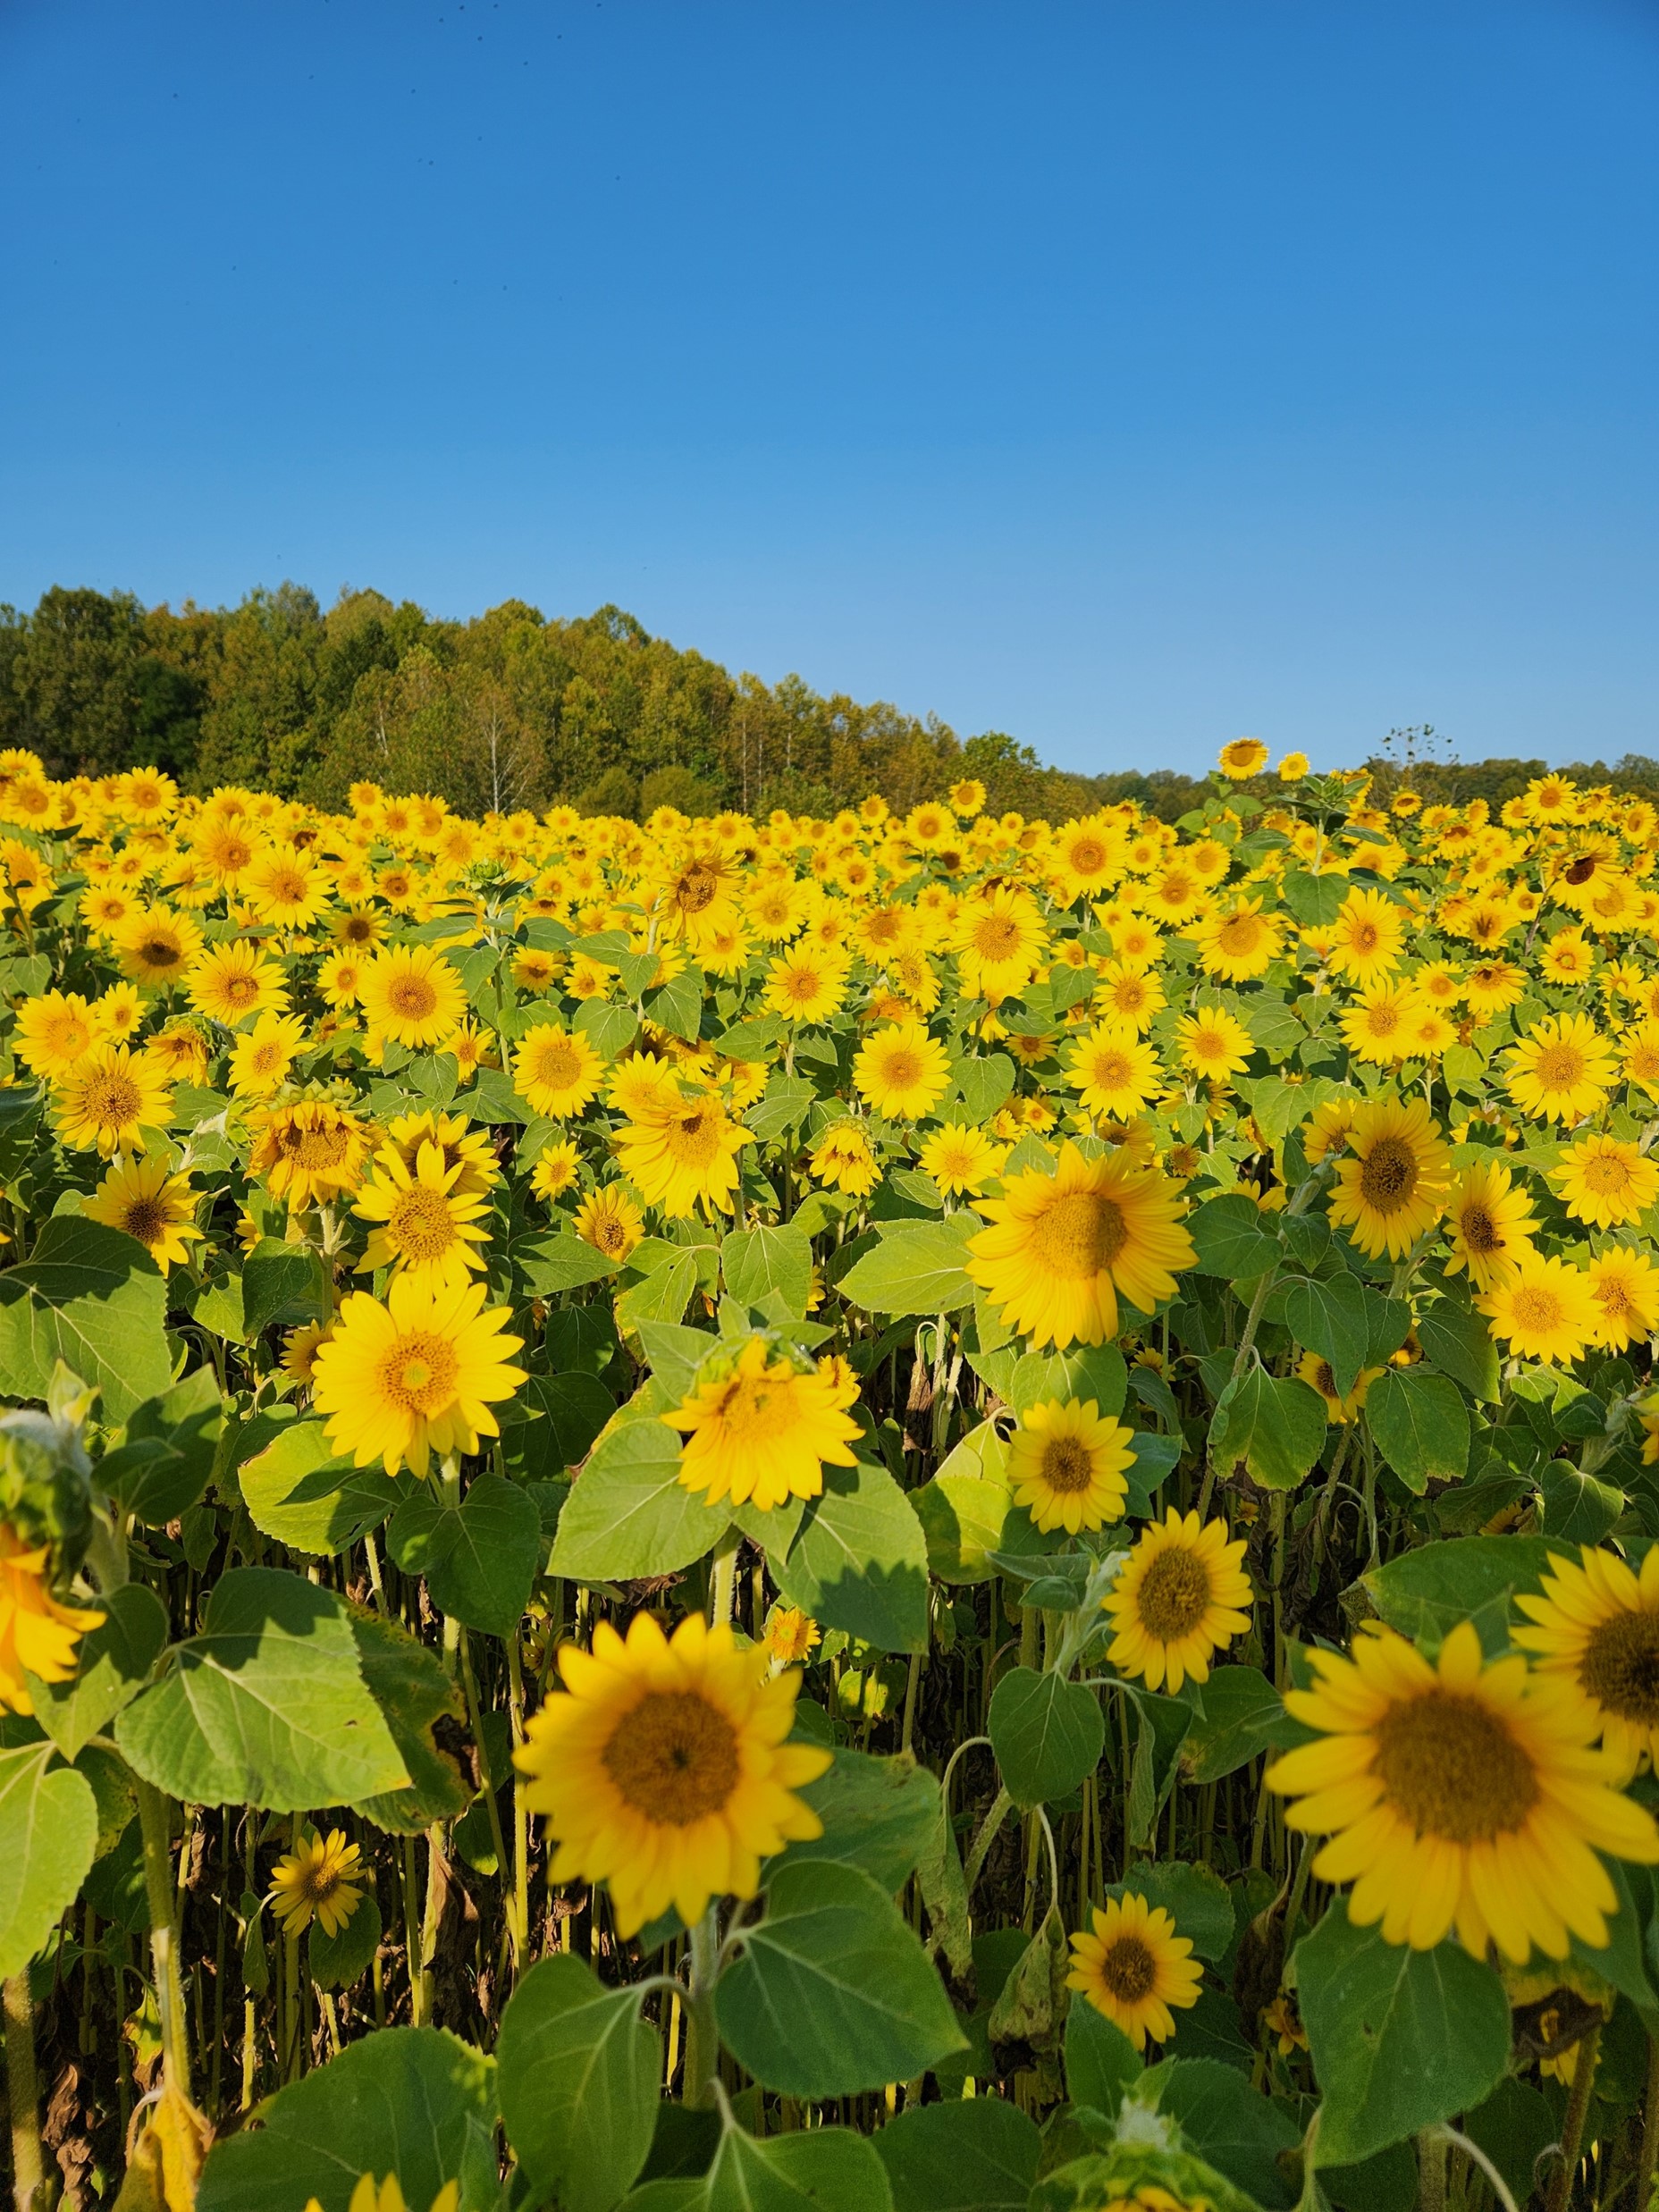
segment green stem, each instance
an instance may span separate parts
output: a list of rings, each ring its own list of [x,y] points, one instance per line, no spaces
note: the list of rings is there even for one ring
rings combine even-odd
[[[514,1984],[522,1972],[522,1933],[516,1908],[518,1888],[517,1874],[509,1853],[502,1825],[497,1793],[497,1779],[493,1770],[481,1720],[479,1703],[468,1638],[463,1627],[459,1636],[459,1659],[469,1722],[477,1751],[491,1830],[503,1878],[512,1872],[508,1928]]]
[[[712,1904],[690,1930],[690,1982],[687,2001],[687,2036],[683,2102],[689,2107],[706,2108],[714,2104],[718,2075],[719,2041],[714,2005],[714,1991],[719,1971],[718,1907]]]
[[[1601,2023],[1597,2019],[1580,2039],[1571,2094],[1562,2129],[1559,2166],[1552,2175],[1545,2202],[1545,2212],[1566,2212],[1578,2171],[1585,2126],[1599,2051]]]
[[[17,2212],[33,2212],[38,2201],[44,2204],[44,2168],[38,2122],[38,2090],[32,2006],[27,1966],[4,1981],[3,1991],[6,2075],[11,2119],[10,2129]]]
[[[712,1626],[730,1624],[733,1615],[737,1554],[741,1541],[741,1532],[733,1525],[727,1529],[713,1554],[710,1603]]]
[[[179,1954],[166,1797],[136,1773],[134,1780],[140,1821],[150,1926],[150,1939],[166,2082],[188,2100],[190,2093],[189,2039]]]

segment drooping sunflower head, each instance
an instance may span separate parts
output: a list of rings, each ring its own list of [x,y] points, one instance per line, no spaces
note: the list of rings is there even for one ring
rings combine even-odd
[[[672,1219],[691,1215],[700,1204],[706,1212],[731,1212],[739,1177],[737,1156],[751,1134],[729,1119],[716,1092],[675,1097],[667,1087],[641,1101],[637,1120],[623,1128],[616,1138],[618,1165],[644,1199]]]

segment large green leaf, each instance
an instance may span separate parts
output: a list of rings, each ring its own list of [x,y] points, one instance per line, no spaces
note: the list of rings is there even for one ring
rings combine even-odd
[[[1073,2001],[1066,2016],[1064,2048],[1067,2092],[1073,2103],[1095,2109],[1114,2119],[1124,2092],[1142,2072],[1143,2062],[1126,2033],[1086,2000]]]
[[[823,1467],[823,1494],[810,1502],[783,1557],[767,1543],[768,1565],[786,1602],[802,1608],[825,1627],[841,1628],[883,1651],[924,1651],[928,1636],[927,1543],[908,1498],[886,1471],[861,1459],[853,1468]],[[749,1513],[739,1517],[747,1533],[765,1543],[763,1525],[775,1517]]]
[[[942,1985],[907,1923],[880,1884],[854,1866],[823,1862],[781,1867],[770,1888],[766,1917],[745,1934],[742,1952],[718,1984],[716,2000],[721,2037],[754,2078],[780,2093],[814,2098],[852,2094],[917,2075],[964,2042]]]
[[[1004,1784],[1018,1805],[1027,1808],[1063,1797],[1098,1765],[1104,1747],[1104,1720],[1097,1693],[1054,1674],[1017,1666],[1000,1678],[990,1701],[988,1728]]]
[[[360,2175],[397,2176],[407,2206],[426,2208],[449,2181],[459,2183],[459,2212],[495,2212],[499,2189],[494,2142],[494,2063],[443,2031],[395,2026],[351,2042],[337,2058],[271,2097],[260,2108],[261,2125],[222,2140],[211,2149],[198,2190],[196,2212],[297,2212],[314,2196],[323,2212],[346,2212]]]
[[[156,1594],[143,1585],[131,1583],[114,1589],[100,1601],[105,1623],[81,1638],[76,1649],[74,1671],[67,1680],[49,1684],[28,1675],[37,1720],[66,1760],[73,1761],[89,1738],[97,1734],[139,1693],[153,1664],[167,1644],[169,1623],[166,1609]]]
[[[931,1571],[940,1581],[969,1585],[990,1579],[997,1570],[987,1554],[998,1552],[1041,1554],[1048,1542],[1035,1530],[1028,1512],[1015,1507],[1007,1474],[1007,1447],[993,1420],[979,1425],[954,1448],[932,1480],[909,1496],[922,1527]]]
[[[1190,1215],[1187,1224],[1195,1247],[1195,1271],[1236,1283],[1257,1279],[1283,1257],[1283,1249],[1269,1227],[1270,1220],[1248,1194],[1231,1192],[1208,1200]]]
[[[1209,1452],[1218,1469],[1228,1471],[1242,1459],[1254,1480],[1267,1489],[1293,1490],[1310,1472],[1323,1447],[1327,1427],[1326,1406],[1316,1392],[1297,1378],[1274,1378],[1257,1367],[1228,1384],[1217,1402],[1209,1428]]]
[[[608,2212],[637,2177],[650,2149],[656,2116],[661,2062],[656,2032],[641,2019],[638,1990],[604,1988],[584,1961],[561,1954],[543,1959],[524,1978],[503,2013],[497,2048],[500,2106],[514,2155],[537,2191],[557,2197],[565,2212]]]
[[[454,1760],[436,1745],[433,1728],[440,1720],[459,1720],[464,1710],[461,1693],[435,1655],[393,1621],[363,1612],[353,1612],[350,1624],[365,1681],[386,1722],[410,1779],[408,1787],[391,1789],[355,1802],[353,1809],[386,1831],[416,1836],[435,1822],[457,1818],[465,1812],[475,1793]]]
[[[347,1611],[338,1597],[296,1575],[252,1567],[223,1575],[208,1599],[200,1635],[173,1647],[164,1676],[121,1714],[115,1729],[118,1745],[139,1775],[177,1799],[205,1804],[243,1803],[287,1812],[349,1802],[401,1787],[409,1779],[386,1722],[365,1683]]]
[[[1215,1669],[1202,1688],[1203,1711],[1195,1714],[1182,1748],[1181,1760],[1184,1779],[1205,1785],[1233,1772],[1269,1746],[1298,1741],[1294,1724],[1287,1721],[1279,1693],[1259,1670],[1240,1664]]]
[[[1501,1979],[1452,1940],[1426,1952],[1385,1943],[1377,1929],[1356,1929],[1339,1898],[1295,1952],[1299,2002],[1324,2100],[1317,2150],[1320,2165],[1350,2166],[1423,2128],[1479,2104],[1506,2071],[1510,2043],[1510,2007]]]
[[[883,1759],[845,1749],[838,1751],[830,1769],[799,1792],[824,1823],[821,1837],[792,1844],[771,1864],[772,1872],[811,1858],[857,1865],[889,1893],[898,1889],[931,1846],[941,1810],[937,1779],[906,1753]]]
[[[619,1265],[587,1242],[567,1232],[518,1238],[510,1248],[510,1258],[516,1274],[529,1293],[544,1298],[618,1274]]]
[[[145,1400],[167,1391],[171,1379],[164,1280],[147,1251],[136,1240],[95,1221],[65,1214],[46,1221],[27,1259],[0,1274],[0,1396],[45,1400],[58,1360],[101,1393],[104,1417],[122,1422]]]
[[[399,1567],[406,1573],[425,1577],[434,1604],[466,1627],[504,1636],[514,1629],[528,1602],[539,1560],[542,1525],[535,1503],[523,1488],[494,1474],[476,1476],[458,1508],[439,1501],[427,1490],[417,1491],[396,1511],[389,1534],[389,1545]]]
[[[1517,1589],[1537,1590],[1542,1572],[1565,1548],[1539,1537],[1507,1535],[1454,1538],[1407,1550],[1361,1577],[1362,1584],[1381,1619],[1409,1636],[1427,1636],[1437,1642],[1459,1621]]]
[[[1175,2057],[1148,2071],[1142,2089],[1155,2095],[1160,2110],[1175,2117],[1188,2145],[1264,2208],[1289,2208],[1297,2199],[1278,2163],[1279,2156],[1299,2145],[1301,2132],[1283,2108],[1258,2091],[1242,2073],[1218,2059]]]
[[[293,1326],[327,1319],[333,1309],[329,1274],[319,1254],[309,1246],[264,1238],[243,1262],[241,1280],[245,1333],[250,1341],[269,1326]]]
[[[721,1246],[721,1260],[727,1291],[745,1307],[755,1307],[774,1292],[781,1298],[787,1311],[798,1318],[804,1315],[812,1284],[813,1256],[811,1240],[796,1226],[765,1226],[728,1233]]]
[[[415,1490],[412,1476],[388,1477],[380,1465],[356,1470],[348,1458],[333,1451],[322,1420],[302,1419],[275,1428],[271,1441],[243,1461],[237,1473],[242,1495],[254,1526],[293,1551],[311,1554],[335,1554],[346,1551],[383,1523],[394,1508]]]
[[[224,1426],[223,1400],[214,1368],[206,1365],[135,1409],[126,1420],[123,1444],[101,1460],[97,1477],[103,1487],[141,1522],[158,1527],[178,1518],[201,1499],[212,1476]]]
[[[1043,2141],[1036,2124],[1017,2107],[998,2097],[989,2095],[910,2107],[876,2132],[873,2146],[887,2173],[896,2212],[1024,2212],[1036,2174]]]
[[[0,1752],[0,1979],[18,1975],[44,1944],[60,1916],[74,1901],[93,1863],[98,1831],[97,1803],[91,1785],[84,1776],[69,1768],[50,1766],[56,1754],[51,1743],[35,1743]]]
[[[884,2170],[872,2142],[849,2129],[828,2127],[756,2140],[734,2125],[721,2132],[708,2174],[701,2179],[652,2181],[627,2198],[623,2212],[894,2212]]]
[[[571,1467],[580,1465],[617,1409],[611,1394],[591,1373],[562,1373],[531,1375],[501,1418],[502,1445],[507,1466],[516,1479],[529,1482],[558,1479]]]
[[[969,1241],[985,1226],[976,1215],[964,1212],[939,1222],[901,1222],[887,1229],[877,1247],[864,1253],[840,1280],[840,1290],[854,1305],[873,1311],[897,1315],[949,1312],[973,1302],[974,1289],[964,1271]]]
[[[1297,1279],[1287,1287],[1284,1318],[1296,1341],[1327,1361],[1338,1396],[1349,1395],[1368,1361],[1372,1338],[1379,1325],[1370,1308],[1387,1305],[1376,1299],[1355,1276],[1344,1272],[1327,1280]],[[1401,1341],[1410,1325],[1409,1308],[1398,1307]]]
[[[1390,1466],[1413,1493],[1423,1495],[1431,1477],[1447,1481],[1460,1481],[1467,1471],[1470,1438],[1468,1405],[1457,1385],[1446,1377],[1415,1368],[1387,1370],[1371,1385],[1364,1411],[1374,1439]]]
[[[1419,1314],[1416,1325],[1418,1338],[1427,1359],[1483,1401],[1496,1402],[1501,1393],[1498,1352],[1486,1321],[1480,1315],[1444,1299]]]
[[[700,1494],[679,1484],[681,1438],[654,1414],[622,1418],[601,1438],[575,1483],[561,1514],[548,1571],[577,1580],[619,1580],[673,1572],[709,1552],[730,1523],[729,1510],[706,1505]]]

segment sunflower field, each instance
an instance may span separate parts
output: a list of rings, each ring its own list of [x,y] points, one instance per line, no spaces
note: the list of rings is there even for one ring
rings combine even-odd
[[[897,816],[879,798],[830,819],[488,817],[360,784],[342,816],[238,788],[189,797],[153,770],[56,784],[27,753],[0,760],[0,1963],[14,2201],[163,2212],[1650,2212],[1659,2152],[1659,812],[1552,778],[1498,810],[1434,804],[1237,740],[1178,827],[1122,806],[1059,826],[990,813],[973,782]]]

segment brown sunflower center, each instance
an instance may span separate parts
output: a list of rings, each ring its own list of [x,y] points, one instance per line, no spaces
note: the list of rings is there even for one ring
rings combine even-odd
[[[1392,1705],[1376,1727],[1375,1770],[1393,1804],[1418,1831],[1466,1846],[1520,1829],[1540,1796],[1532,1760],[1497,1715],[1479,1699],[1456,1691],[1436,1688]]]
[[[1512,1298],[1512,1312],[1515,1319],[1525,1330],[1536,1333],[1548,1333],[1562,1326],[1565,1317],[1561,1301],[1554,1292],[1542,1284],[1527,1284],[1519,1289]]]
[[[1235,956],[1244,956],[1253,952],[1260,941],[1263,925],[1253,914],[1238,914],[1229,918],[1221,927],[1217,935],[1217,946],[1225,953]]]
[[[1127,1242],[1128,1229],[1119,1205],[1101,1193],[1081,1190],[1064,1193],[1052,1199],[1031,1227],[1031,1243],[1037,1258],[1052,1274],[1066,1278],[1085,1279],[1107,1271]]]
[[[177,940],[158,934],[147,937],[139,946],[139,955],[144,963],[152,969],[165,969],[181,964],[182,950]]]
[[[456,1241],[455,1224],[442,1192],[417,1183],[401,1193],[390,1210],[387,1225],[390,1238],[407,1257],[417,1262],[435,1260],[448,1251]]]
[[[143,1103],[139,1087],[129,1076],[113,1072],[95,1075],[88,1084],[84,1098],[86,1116],[91,1121],[114,1129],[136,1121]]]
[[[621,1217],[612,1213],[599,1216],[592,1224],[591,1232],[595,1248],[607,1255],[621,1255],[627,1243],[627,1226]]]
[[[582,1060],[573,1044],[566,1039],[555,1038],[538,1047],[533,1057],[533,1076],[536,1084],[560,1090],[576,1082],[582,1073]]]
[[[973,947],[983,960],[998,961],[1008,959],[1018,947],[1020,935],[1018,925],[1012,918],[1001,914],[983,917],[975,924],[973,934]]]
[[[1563,872],[1563,880],[1573,886],[1582,885],[1595,873],[1597,862],[1593,856],[1583,855],[1571,862]]]
[[[914,1049],[901,1047],[891,1050],[883,1058],[879,1070],[883,1081],[889,1089],[901,1091],[914,1089],[922,1080],[924,1072],[920,1056]]]
[[[1460,1218],[1461,1233],[1465,1247],[1471,1254],[1484,1257],[1503,1249],[1504,1241],[1488,1208],[1483,1203],[1476,1202],[1466,1207]]]
[[[254,1004],[259,997],[259,983],[254,975],[244,971],[232,973],[223,978],[220,988],[224,1001],[232,1006],[244,1009]]]
[[[384,1397],[403,1412],[427,1418],[453,1402],[458,1364],[453,1346],[444,1339],[425,1332],[415,1332],[399,1340],[380,1359],[378,1382]]]
[[[309,1171],[336,1165],[348,1156],[351,1133],[345,1126],[337,1124],[304,1128],[291,1124],[282,1131],[278,1142],[283,1154],[297,1165]]]
[[[1041,1467],[1044,1480],[1051,1490],[1063,1494],[1071,1494],[1088,1490],[1092,1477],[1092,1465],[1090,1453],[1076,1437],[1055,1436],[1050,1439],[1045,1448]]]
[[[1106,1049],[1098,1053],[1092,1060],[1091,1072],[1094,1087],[1103,1090],[1118,1089],[1130,1083],[1133,1071],[1131,1056],[1120,1049]]]
[[[396,1015],[406,1021],[418,1021],[429,1017],[437,1008],[438,997],[436,988],[425,976],[416,973],[407,973],[393,979],[387,994],[388,1004]]]
[[[1379,942],[1380,931],[1374,922],[1367,921],[1356,923],[1350,934],[1350,942],[1353,950],[1361,953],[1369,953],[1375,951]]]
[[[1156,1982],[1157,1963],[1150,1947],[1138,1935],[1120,1935],[1105,1951],[1099,1969],[1106,1989],[1118,2002],[1131,2006],[1149,1997]]]
[[[138,1197],[129,1202],[122,1225],[127,1234],[147,1244],[155,1243],[162,1237],[168,1224],[164,1210],[157,1198],[150,1195]]]
[[[1534,1075],[1539,1085],[1545,1089],[1571,1090],[1584,1080],[1586,1070],[1585,1056],[1577,1047],[1566,1043],[1557,1043],[1547,1047],[1539,1053],[1534,1065]]]
[[[350,915],[339,925],[337,933],[341,942],[355,946],[366,946],[373,943],[375,936],[375,926],[372,919],[366,915]]]
[[[1373,1143],[1361,1165],[1360,1186],[1362,1197],[1374,1211],[1385,1215],[1399,1210],[1410,1202],[1419,1179],[1418,1159],[1408,1142],[1396,1136],[1384,1136]]]
[[[683,913],[695,914],[702,912],[712,903],[719,892],[720,879],[717,872],[704,865],[695,865],[683,872],[675,888],[674,901]]]
[[[1628,1190],[1632,1179],[1631,1166],[1622,1156],[1615,1153],[1598,1152],[1584,1163],[1581,1173],[1587,1189],[1604,1195],[1621,1196]]]
[[[1097,872],[1105,865],[1107,856],[1105,849],[1098,841],[1091,839],[1080,839],[1072,846],[1071,865],[1077,873],[1086,874]]]
[[[1190,1551],[1172,1546],[1158,1552],[1148,1569],[1137,1592],[1136,1605],[1142,1626],[1150,1636],[1163,1643],[1175,1642],[1192,1632],[1202,1619],[1210,1602],[1210,1581],[1203,1562]]]
[[[740,1779],[741,1766],[737,1734],[727,1716],[695,1691],[649,1692],[619,1721],[602,1754],[606,1770],[624,1800],[651,1821],[683,1828],[726,1807]]]
[[[1644,1611],[1621,1611],[1597,1626],[1587,1641],[1580,1664],[1580,1683],[1587,1693],[1606,1709],[1622,1718],[1659,1727],[1659,1615]]]

